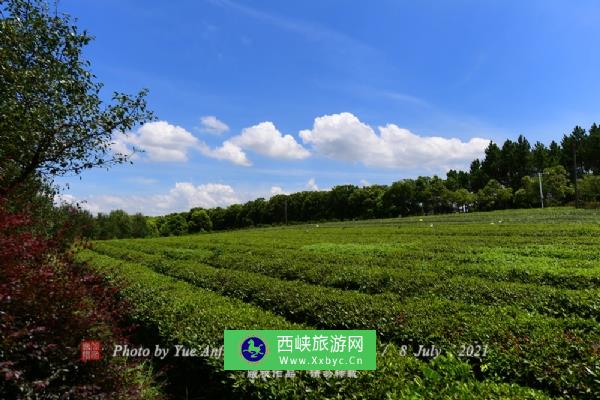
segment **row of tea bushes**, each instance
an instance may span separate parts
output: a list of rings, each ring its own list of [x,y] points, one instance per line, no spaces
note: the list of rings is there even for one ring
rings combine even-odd
[[[433,344],[454,351],[462,344],[488,344],[489,351],[485,360],[471,359],[483,376],[522,384],[534,382],[535,387],[542,388],[553,394],[583,395],[600,390],[594,371],[598,364],[595,346],[600,338],[600,328],[595,321],[576,317],[554,318],[524,311],[514,306],[491,307],[429,296],[399,302],[395,297],[386,295],[370,295],[313,285],[297,281],[285,281],[251,272],[215,268],[186,260],[171,260],[132,250],[103,245],[95,250],[112,257],[139,262],[163,274],[187,281],[201,288],[212,290],[226,296],[236,298],[282,315],[289,320],[329,329],[376,329],[383,340],[412,346]]]
[[[450,355],[441,357],[429,363],[422,362],[410,357],[402,356],[398,348],[392,345],[384,349],[381,345],[378,354],[378,370],[359,372],[357,378],[335,379],[315,379],[302,372],[294,379],[251,380],[243,373],[222,371],[222,359],[204,358],[194,362],[202,362],[213,374],[209,379],[217,379],[224,389],[230,391],[229,397],[256,399],[360,399],[421,398],[441,399],[454,398],[486,398],[547,399],[546,395],[538,391],[511,384],[477,380],[470,366]],[[155,272],[140,264],[119,260],[83,249],[77,257],[80,262],[86,262],[109,279],[118,282],[123,289],[121,293],[133,306],[133,318],[139,323],[156,328],[163,345],[182,344],[192,348],[202,348],[207,345],[221,346],[224,329],[302,329],[306,326],[290,323],[279,317],[233,299],[229,299]]]

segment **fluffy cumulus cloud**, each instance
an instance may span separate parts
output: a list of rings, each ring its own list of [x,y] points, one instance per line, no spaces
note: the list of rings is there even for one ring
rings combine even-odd
[[[243,150],[238,146],[235,145],[228,141],[226,141],[219,147],[215,148],[211,148],[205,144],[201,144],[199,148],[200,152],[206,156],[209,157],[222,160],[226,160],[238,165],[245,166],[250,166],[251,164]]]
[[[289,134],[284,135],[277,129],[273,123],[268,121],[243,129],[241,134],[230,139],[229,142],[238,147],[247,150],[252,150],[258,154],[277,159],[294,160],[304,159],[310,155],[309,151],[304,148]]]
[[[116,209],[122,209],[130,213],[141,212],[147,215],[163,215],[171,212],[186,211],[194,207],[210,208],[220,206],[227,206],[241,201],[233,188],[228,185],[216,183],[197,185],[187,182],[177,182],[167,193],[151,195],[146,197],[134,195],[120,196],[110,195],[90,196],[86,198],[79,198],[69,194],[60,195],[55,197],[55,202],[80,203],[82,207],[93,213],[106,212]]]
[[[278,159],[296,160],[307,158],[311,154],[290,135],[284,135],[276,129],[273,123],[266,122],[244,129],[241,134],[223,142],[220,146],[213,148],[208,145],[183,128],[164,121],[155,121],[143,125],[137,131],[127,134],[119,133],[115,135],[112,147],[114,152],[124,154],[132,154],[134,149],[142,150],[145,158],[150,161],[161,162],[184,162],[188,160],[190,151],[197,151],[207,157],[228,161],[241,166],[248,166],[252,164],[244,150],[250,150],[261,155]],[[211,119],[209,123],[214,124],[213,129],[220,125]],[[135,153],[133,158],[139,158],[139,154]]]
[[[300,136],[304,144],[310,146],[313,152],[332,159],[351,162],[358,162],[370,167],[396,168],[401,167],[416,168],[420,167],[444,169],[465,167],[470,161],[481,156],[490,140],[479,138],[473,138],[468,141],[463,141],[457,138],[448,138],[436,136],[420,136],[393,124],[382,125],[376,129],[362,122],[351,113],[344,112],[315,118],[312,129],[300,130]],[[281,133],[272,122],[266,121],[244,129],[240,134],[222,142],[218,147],[211,147],[183,128],[164,121],[157,121],[144,124],[137,132],[126,134],[120,133],[115,136],[112,151],[130,155],[135,147],[145,152],[143,157],[151,161],[186,162],[191,151],[197,151],[207,157],[228,161],[241,166],[248,166],[252,164],[244,151],[251,151],[260,155],[276,159],[289,160],[301,160],[310,156],[311,152],[300,144],[293,136]],[[204,130],[214,133],[222,133],[230,128],[213,116],[207,116],[202,119]]]
[[[401,167],[429,167],[444,168],[463,167],[469,162],[482,155],[490,140],[479,138],[473,138],[466,142],[456,138],[448,138],[433,136],[429,137],[417,135],[394,124],[378,127],[378,133],[370,126],[362,122],[353,114],[345,112],[316,118],[312,129],[300,131],[300,136],[305,144],[311,145],[314,152],[330,158],[338,160],[362,163],[367,166],[388,168]]]
[[[214,134],[218,134],[216,135],[222,134],[229,131],[229,126],[214,116],[202,116],[201,119],[201,126],[200,130],[205,133]]]
[[[239,165],[247,166],[251,164],[240,148],[225,142],[220,147],[212,148],[183,128],[164,121],[154,121],[142,125],[137,131],[127,134],[119,133],[115,135],[112,147],[112,151],[123,154],[131,154],[134,148],[144,151],[144,157],[151,161],[160,162],[184,162],[188,160],[189,154],[192,150],[198,151],[205,156],[221,160],[226,160]]]
[[[145,152],[149,160],[154,161],[169,161],[180,162],[187,161],[188,157],[188,151],[199,144],[199,140],[189,132],[183,128],[169,123],[165,121],[155,121],[144,124],[140,127],[137,132],[126,135],[121,133],[117,135],[113,149],[122,153],[124,149],[128,149],[130,145],[142,150]]]

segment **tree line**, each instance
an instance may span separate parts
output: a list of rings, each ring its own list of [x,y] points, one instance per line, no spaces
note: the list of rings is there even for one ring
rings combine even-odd
[[[483,211],[512,208],[540,207],[543,199],[545,206],[556,206],[580,202],[589,206],[600,206],[600,127],[594,123],[588,131],[578,126],[568,135],[564,135],[560,143],[553,141],[547,146],[539,141],[533,145],[522,135],[515,141],[507,140],[500,146],[492,141],[485,150],[483,158],[472,161],[469,171],[449,170],[445,178],[421,176],[415,179],[403,179],[388,185],[374,185],[362,187],[351,185],[338,185],[327,191],[309,191],[276,195],[268,199],[260,198],[241,204],[208,209],[194,208],[189,211],[156,217],[146,217],[141,214],[129,215],[124,211],[118,210],[95,216],[87,215],[89,225],[88,236],[98,239],[163,236],[301,222],[383,218],[456,212]]]

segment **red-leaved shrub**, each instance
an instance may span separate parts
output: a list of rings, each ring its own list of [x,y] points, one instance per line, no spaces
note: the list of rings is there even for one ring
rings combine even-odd
[[[123,321],[121,317],[126,310],[126,306],[115,298],[116,289],[107,286],[102,278],[71,262],[71,257],[64,249],[64,241],[60,236],[61,229],[50,238],[33,229],[35,223],[27,212],[16,213],[7,211],[4,200],[0,199],[0,398],[139,398],[140,388],[131,377],[132,364],[112,359],[107,353],[114,343],[124,341],[122,329],[118,327]],[[85,339],[101,340],[104,352],[101,361],[80,362],[80,342]]]

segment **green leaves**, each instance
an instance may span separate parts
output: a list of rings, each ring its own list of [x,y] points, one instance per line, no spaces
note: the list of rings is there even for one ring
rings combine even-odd
[[[416,397],[435,398],[475,398],[500,397],[542,399],[547,398],[542,393],[528,388],[492,382],[481,382],[471,379],[473,373],[468,364],[450,355],[442,357],[429,364],[412,357],[400,355],[398,348],[392,344],[386,347],[379,345],[378,370],[359,372],[357,378],[335,379],[311,379],[307,373],[298,372],[295,379],[248,380],[243,373],[230,373],[220,382],[231,389],[231,398],[238,397],[261,399],[320,399],[325,398],[348,399],[374,399]],[[134,308],[134,318],[145,325],[158,327],[163,345],[184,344],[190,347],[202,348],[208,344],[219,347],[222,343],[223,329],[305,329],[310,327],[291,323],[271,313],[233,299],[226,298],[175,279],[153,272],[148,268],[136,263],[121,261],[83,249],[77,256],[80,261],[87,262],[96,270],[116,280],[126,288],[121,292]],[[218,372],[222,372],[222,360],[208,358],[195,360],[195,364],[206,364]]]
[[[113,154],[110,147],[113,133],[117,131],[126,132],[135,126],[153,118],[153,114],[148,110],[145,99],[148,91],[144,90],[133,96],[116,92],[111,103],[105,105],[100,96],[101,83],[97,82],[89,69],[90,63],[82,57],[83,48],[92,38],[84,31],[80,31],[68,15],[52,15],[44,1],[9,0],[2,5],[4,12],[0,21],[0,134],[0,169],[10,173],[2,173],[0,184],[5,191],[25,182],[34,174],[38,174],[50,180],[55,176],[73,173],[77,174],[86,169],[126,162],[128,156]]]
[[[376,329],[386,353],[378,357],[378,371],[359,374],[357,380],[322,380],[303,377],[294,381],[249,381],[242,378],[235,381],[235,389],[259,398],[280,397],[347,398],[538,398],[543,395],[522,385],[540,389],[553,396],[589,397],[598,391],[599,293],[600,229],[597,212],[571,209],[549,209],[542,212],[530,210],[341,223],[237,231],[199,235],[95,242],[91,262],[95,266],[100,260],[107,273],[130,276],[131,271],[154,270],[155,279],[167,279],[171,285],[183,284],[250,308],[265,311],[280,321],[318,328],[357,328]],[[142,287],[146,291],[134,300],[146,306],[139,317],[148,320],[148,315],[165,329],[161,331],[182,341],[200,338],[212,327],[178,320],[180,314],[151,312],[154,303],[180,302],[180,295],[162,298],[163,285],[157,291]],[[413,357],[420,345],[442,347],[443,355],[432,360]],[[468,356],[468,345],[487,345],[487,356]],[[238,313],[218,315],[231,326],[238,324]],[[467,346],[466,357],[459,357],[462,345]],[[405,345],[404,356],[398,352]]]

